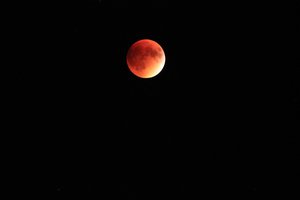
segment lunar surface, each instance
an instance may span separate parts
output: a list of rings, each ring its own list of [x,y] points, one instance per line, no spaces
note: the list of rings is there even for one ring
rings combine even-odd
[[[143,39],[136,42],[129,48],[127,55],[127,64],[131,72],[135,75],[141,78],[151,78],[159,74],[163,68],[165,64],[165,55],[164,51],[160,45],[156,42],[152,40],[147,39]]]

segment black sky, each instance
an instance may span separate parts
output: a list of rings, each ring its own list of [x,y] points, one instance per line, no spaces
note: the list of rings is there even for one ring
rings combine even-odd
[[[18,59],[11,61],[17,64],[11,98],[13,108],[11,132],[15,132],[17,162],[22,166],[20,175],[29,178],[27,172],[38,174],[28,183],[22,179],[21,184],[32,186],[29,191],[42,197],[52,197],[56,199],[67,199],[77,197],[88,199],[204,199],[208,194],[210,199],[223,198],[256,199],[263,194],[294,193],[300,184],[291,184],[299,175],[296,164],[299,159],[299,137],[295,129],[299,115],[299,60],[287,59],[281,52],[290,41],[286,36],[288,31],[297,29],[297,24],[287,24],[270,5],[241,2],[208,2],[155,0],[151,1],[123,0],[106,0],[98,1],[86,0],[40,6],[23,18],[18,18],[16,26],[20,34],[16,43]],[[145,38],[157,41],[165,50],[166,64],[162,72],[152,79],[140,79],[131,74],[126,65],[126,53],[132,43]],[[288,40],[277,39],[283,36]],[[284,163],[284,168],[277,167]]]

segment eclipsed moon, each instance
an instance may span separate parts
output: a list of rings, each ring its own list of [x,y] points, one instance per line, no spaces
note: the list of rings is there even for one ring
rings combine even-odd
[[[160,45],[156,42],[152,40],[146,39],[142,39],[132,44],[128,51],[126,59],[127,59],[127,64],[131,72],[135,75],[141,78],[150,78],[155,76],[160,73],[163,68],[165,64],[165,55],[164,51]]]

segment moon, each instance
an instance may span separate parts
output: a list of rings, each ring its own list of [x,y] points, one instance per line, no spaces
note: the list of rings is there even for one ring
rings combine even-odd
[[[152,40],[148,39],[142,39],[132,44],[129,49],[126,56],[127,64],[131,72],[135,75],[141,78],[151,78],[159,74],[163,68],[165,64],[165,54],[163,48],[156,42]]]

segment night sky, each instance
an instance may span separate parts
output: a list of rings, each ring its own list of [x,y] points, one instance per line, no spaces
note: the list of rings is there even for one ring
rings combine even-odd
[[[11,101],[13,109],[11,116],[13,120],[10,130],[14,135],[16,170],[22,179],[18,184],[21,188],[26,185],[25,191],[42,198],[64,199],[79,198],[87,200],[92,199],[157,199],[217,199],[221,198],[256,199],[263,194],[291,194],[299,189],[299,185],[291,182],[298,180],[297,163],[299,159],[299,133],[295,130],[299,116],[300,93],[299,88],[299,60],[287,59],[280,53],[290,41],[277,39],[286,34],[292,28],[277,16],[271,5],[257,5],[244,2],[203,1],[133,0],[86,0],[44,5],[18,20],[15,26],[20,34],[16,43],[19,48],[13,48],[19,58],[12,60],[11,65],[18,65],[12,84]],[[159,43],[165,51],[166,63],[160,74],[151,79],[142,79],[135,76],[129,71],[126,62],[127,49],[139,39],[151,39]]]

